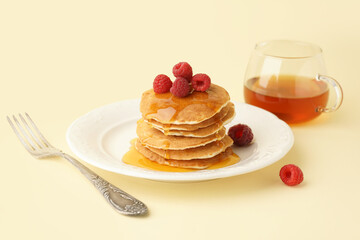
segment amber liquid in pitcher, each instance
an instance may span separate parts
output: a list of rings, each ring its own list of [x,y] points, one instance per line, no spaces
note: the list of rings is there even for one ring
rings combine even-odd
[[[329,90],[326,83],[313,78],[291,75],[274,75],[272,76],[265,76],[248,79],[245,83],[244,94],[245,102],[265,109],[273,113],[288,123],[298,123],[310,120],[320,115],[322,113],[318,111],[319,107],[326,107],[329,95]]]

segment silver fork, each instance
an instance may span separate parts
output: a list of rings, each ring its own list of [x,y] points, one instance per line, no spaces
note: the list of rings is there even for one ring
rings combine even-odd
[[[119,212],[126,215],[142,215],[147,213],[147,208],[145,204],[111,184],[96,174],[71,156],[52,146],[44,137],[30,117],[26,112],[24,117],[19,113],[20,122],[13,114],[13,122],[8,115],[7,119],[13,130],[27,151],[33,156],[37,158],[43,158],[57,156],[65,158],[76,167],[87,177],[100,192],[108,202],[112,206]]]

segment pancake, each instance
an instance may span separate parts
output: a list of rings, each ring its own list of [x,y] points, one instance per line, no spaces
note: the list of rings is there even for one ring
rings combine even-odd
[[[226,135],[224,138],[218,141],[213,142],[203,146],[194,148],[190,148],[183,150],[168,150],[158,149],[146,146],[149,150],[157,154],[166,159],[182,160],[201,159],[209,158],[214,156],[222,152],[227,148],[231,146],[233,142],[233,141],[230,137]],[[138,139],[139,143],[141,144],[140,140]]]
[[[144,119],[152,119],[164,124],[196,124],[212,117],[224,108],[230,100],[230,97],[227,91],[223,88],[215,84],[211,84],[210,88],[205,92],[194,91],[183,99],[175,96],[170,92],[161,94],[156,94],[153,89],[148,90],[143,93],[140,104],[140,111]]]
[[[158,126],[154,125],[151,126],[163,132],[166,135],[177,136],[198,137],[205,137],[213,134],[219,131],[223,126],[227,124],[234,118],[235,112],[234,108],[232,108],[225,117],[224,117],[219,121],[207,127],[197,129],[192,131],[186,130],[171,130],[165,129],[165,130]]]
[[[207,127],[198,129],[193,131],[177,130],[164,130],[156,126],[152,126],[162,132],[166,135],[177,136],[196,137],[206,137],[215,133],[219,131],[223,126],[223,124],[219,122],[211,125]]]
[[[216,133],[206,137],[199,138],[180,136],[171,136],[163,134],[162,132],[154,128],[153,128],[142,119],[137,122],[137,127],[136,132],[142,144],[151,147],[160,149],[173,150],[180,150],[197,147],[203,146],[207,144],[221,139],[225,137],[226,131],[224,127],[223,127]]]
[[[199,123],[195,124],[163,124],[157,121],[152,119],[148,120],[144,120],[147,122],[157,129],[162,129],[163,131],[180,130],[189,131],[193,131],[202,128],[208,127],[214,124],[221,122],[225,122],[227,123],[232,120],[232,119],[235,115],[235,107],[233,103],[229,102],[226,106],[221,109],[221,111],[212,117]]]
[[[234,104],[230,102],[230,97],[227,91],[223,88],[212,83],[209,88],[203,92],[193,90],[188,96],[181,98],[177,97],[170,92],[158,94],[152,89],[145,91],[142,95],[140,103],[140,110],[142,117],[137,123],[137,127],[136,132],[138,137],[135,143],[136,150],[149,160],[156,162],[160,164],[183,168],[204,169],[228,157],[233,153],[231,147],[233,140],[227,135],[224,125],[230,122],[235,115],[235,108]]]
[[[166,159],[155,153],[151,151],[140,143],[138,140],[135,144],[135,147],[137,150],[139,152],[148,159],[157,163],[174,167],[186,168],[199,169],[204,169],[228,157],[233,153],[231,147],[229,147],[223,152],[213,157],[205,159],[182,160],[180,160]]]

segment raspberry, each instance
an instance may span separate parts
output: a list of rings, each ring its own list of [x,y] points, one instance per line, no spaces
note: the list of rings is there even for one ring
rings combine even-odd
[[[179,77],[177,78],[176,78],[170,90],[170,92],[174,95],[178,97],[185,97],[189,94],[190,90],[190,87],[188,82],[185,78]]]
[[[169,92],[172,85],[173,84],[169,77],[163,74],[160,74],[156,76],[153,83],[153,88],[155,93],[164,93]]]
[[[209,88],[211,84],[211,80],[209,76],[205,74],[197,74],[193,76],[191,81],[193,88],[197,91],[205,91]]]
[[[293,164],[289,164],[284,166],[283,166],[280,171],[279,175],[281,179],[286,185],[290,186],[294,186],[300,184],[303,180],[303,173],[299,167]]]
[[[178,62],[173,68],[173,70],[172,70],[175,77],[180,77],[185,78],[189,83],[191,80],[193,72],[192,71],[192,67],[186,62]]]
[[[228,134],[233,140],[235,145],[242,146],[248,145],[252,142],[253,138],[253,134],[251,128],[244,124],[238,124],[233,126],[229,129]]]

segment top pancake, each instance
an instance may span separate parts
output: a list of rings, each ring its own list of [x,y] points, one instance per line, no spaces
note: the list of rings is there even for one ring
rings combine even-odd
[[[195,91],[188,95],[187,97],[181,98],[175,96],[170,92],[161,94],[157,94],[151,89],[143,93],[140,104],[140,111],[142,114],[144,119],[150,120],[151,119],[155,120],[163,124],[196,124],[206,120],[212,117],[217,113],[225,106],[226,106],[230,99],[228,92],[223,88],[212,83],[210,87],[206,92],[201,92]]]

